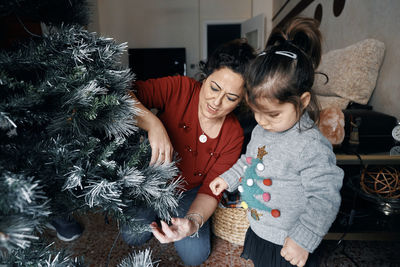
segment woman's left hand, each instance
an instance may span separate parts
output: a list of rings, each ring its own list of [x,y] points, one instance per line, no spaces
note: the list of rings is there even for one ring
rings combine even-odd
[[[153,235],[158,239],[160,243],[168,243],[180,240],[192,234],[197,230],[197,226],[191,221],[185,218],[172,218],[171,221],[172,225],[169,226],[165,221],[161,221],[161,228],[154,222],[150,224],[152,231]]]

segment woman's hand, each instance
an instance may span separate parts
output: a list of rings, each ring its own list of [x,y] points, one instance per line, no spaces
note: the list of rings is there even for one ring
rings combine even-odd
[[[149,142],[152,150],[150,165],[168,163],[172,162],[173,148],[170,139],[166,130],[163,124],[157,116],[152,112],[145,107],[137,98],[133,92],[130,92],[131,97],[136,101],[136,107],[140,110],[139,114],[136,118],[138,126],[143,129],[147,131],[148,135]]]
[[[172,225],[169,226],[165,221],[161,221],[161,228],[154,222],[150,224],[152,231],[153,235],[158,239],[160,243],[168,243],[178,241],[194,233],[198,230],[196,224],[192,221],[185,218],[172,218],[171,221]]]
[[[282,257],[293,265],[300,267],[304,266],[308,258],[309,254],[309,252],[300,246],[294,241],[290,238],[288,236],[285,240],[283,247],[280,253]]]
[[[161,121],[157,119],[149,129],[148,132],[148,137],[152,151],[151,159],[150,161],[150,165],[168,163],[172,162],[173,148],[170,139],[166,130]]]
[[[228,185],[223,178],[219,177],[216,177],[209,185],[209,186],[211,190],[214,195],[218,195],[222,193],[224,190],[228,188]]]

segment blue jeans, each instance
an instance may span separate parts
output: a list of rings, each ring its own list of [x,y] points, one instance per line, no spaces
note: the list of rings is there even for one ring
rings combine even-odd
[[[196,266],[201,264],[209,257],[211,248],[210,231],[210,225],[209,220],[199,229],[199,237],[187,237],[174,243],[177,252],[185,265],[192,266]],[[124,241],[130,245],[136,246],[141,245],[148,241],[152,237],[152,233],[148,232],[138,234],[130,233],[127,227],[122,226],[121,233]],[[188,191],[184,192],[178,207],[178,217],[184,217],[189,209],[197,194],[199,188],[195,188]],[[139,208],[139,212],[136,208],[136,219],[140,219],[145,223],[149,224],[157,219],[156,213],[152,209]]]

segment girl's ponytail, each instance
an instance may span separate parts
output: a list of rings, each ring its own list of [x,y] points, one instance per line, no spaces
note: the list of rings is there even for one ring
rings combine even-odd
[[[313,64],[314,69],[316,69],[320,63],[322,47],[321,48],[322,37],[321,33],[318,28],[319,24],[317,20],[310,18],[300,17],[296,17],[290,21],[281,29],[276,27],[272,32],[267,42],[267,47],[272,46],[276,46],[281,45],[286,42],[291,44],[299,49],[309,56],[310,59]]]
[[[314,81],[315,71],[319,65],[321,60],[322,44],[322,35],[318,28],[319,22],[312,18],[296,17],[290,21],[282,28],[275,28],[271,33],[266,45],[264,52],[258,55],[251,65],[247,73],[246,78],[247,100],[250,105],[257,106],[256,100],[262,97],[276,99],[282,103],[288,102],[293,104],[297,110],[300,117],[306,110],[314,121],[318,123],[319,115],[319,104],[312,88]],[[300,98],[306,91],[310,93],[311,99],[307,107],[303,107]]]

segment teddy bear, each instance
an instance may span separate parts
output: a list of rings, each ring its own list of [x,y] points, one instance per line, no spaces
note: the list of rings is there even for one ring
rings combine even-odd
[[[344,113],[339,107],[331,106],[321,110],[319,120],[319,128],[322,134],[330,141],[333,146],[339,145],[343,142],[345,135],[344,125],[345,125]]]

